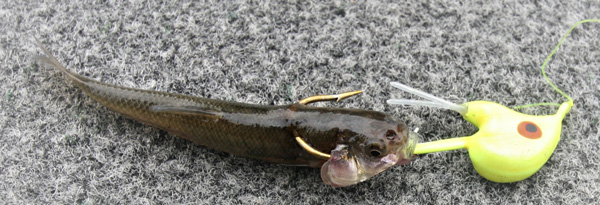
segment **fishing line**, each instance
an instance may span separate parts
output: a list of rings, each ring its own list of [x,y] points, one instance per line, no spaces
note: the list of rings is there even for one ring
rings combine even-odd
[[[573,100],[572,98],[561,90],[554,84],[552,82],[547,75],[545,71],[546,67],[548,63],[551,59],[552,57],[557,51],[561,45],[573,30],[579,25],[583,23],[594,22],[600,22],[600,19],[587,19],[578,22],[571,27],[563,36],[559,42],[555,47],[553,50],[545,60],[541,68],[544,79],[546,80],[551,87],[559,93],[570,101],[572,102]],[[560,104],[556,103],[536,103],[534,104],[530,104],[518,106],[515,106],[514,109],[518,109],[537,106],[549,105],[560,106]]]

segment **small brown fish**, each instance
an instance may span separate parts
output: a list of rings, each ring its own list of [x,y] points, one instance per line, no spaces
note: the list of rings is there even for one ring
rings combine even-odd
[[[356,109],[319,107],[309,106],[299,103],[277,106],[258,105],[226,101],[124,87],[99,82],[77,74],[67,69],[38,41],[38,45],[44,52],[46,56],[37,56],[38,60],[55,68],[66,75],[70,80],[92,98],[110,109],[136,120],[164,130],[193,142],[213,149],[230,153],[235,155],[289,165],[321,167],[321,175],[324,182],[333,186],[347,186],[361,182],[377,174],[394,165],[407,163],[412,156],[417,140],[415,135],[409,134],[405,124],[396,121],[390,116],[380,112]]]

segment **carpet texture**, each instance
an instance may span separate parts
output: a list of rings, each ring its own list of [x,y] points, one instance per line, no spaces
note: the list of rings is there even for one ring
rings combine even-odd
[[[308,96],[364,89],[364,94],[339,102],[319,102],[317,106],[350,107],[386,112],[407,123],[410,129],[419,128],[422,142],[473,134],[478,130],[451,111],[422,107],[389,106],[384,102],[390,98],[416,98],[389,86],[390,81],[399,81],[456,103],[487,99],[508,106],[545,102],[561,102],[565,100],[544,81],[539,70],[543,61],[570,26],[583,19],[600,18],[600,3],[596,1],[471,1],[460,3],[453,1],[243,1],[132,1],[1,1],[0,6],[0,88],[0,195],[6,204],[289,204],[451,204],[468,203],[589,204],[600,199],[600,134],[598,127],[600,112],[600,23],[583,24],[575,30],[548,65],[548,75],[561,88],[575,99],[575,106],[564,120],[562,138],[550,160],[532,177],[520,182],[504,184],[491,182],[477,175],[465,150],[421,155],[408,165],[394,167],[360,184],[344,188],[333,188],[321,183],[318,169],[284,166],[234,156],[199,146],[159,130],[128,119],[103,107],[85,95],[56,70],[37,64],[32,58],[42,52],[32,43],[37,37],[70,69],[88,77],[117,85],[250,103],[273,105],[289,104]],[[522,109],[524,113],[541,115],[554,113],[557,108],[550,106]]]

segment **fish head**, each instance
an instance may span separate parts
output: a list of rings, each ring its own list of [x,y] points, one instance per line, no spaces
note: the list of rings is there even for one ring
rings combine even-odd
[[[365,126],[356,126],[362,128],[358,130],[352,129],[343,131],[345,141],[341,143],[337,144],[336,148],[331,151],[330,158],[325,162],[321,168],[321,176],[324,183],[337,187],[349,186],[366,180],[395,165],[399,165],[408,163],[412,157],[418,138],[416,134],[407,130],[406,126],[402,123],[379,121],[374,121]]]

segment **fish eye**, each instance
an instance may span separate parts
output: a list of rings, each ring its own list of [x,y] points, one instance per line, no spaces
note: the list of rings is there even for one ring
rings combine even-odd
[[[373,157],[379,157],[383,154],[384,150],[384,145],[378,142],[370,142],[366,147],[366,153]]]
[[[386,135],[385,133],[385,137],[389,140],[393,140],[397,138],[397,133],[395,131],[391,130],[387,130]]]
[[[370,155],[374,157],[378,157],[382,154],[377,150],[371,150],[370,154],[372,154]]]

